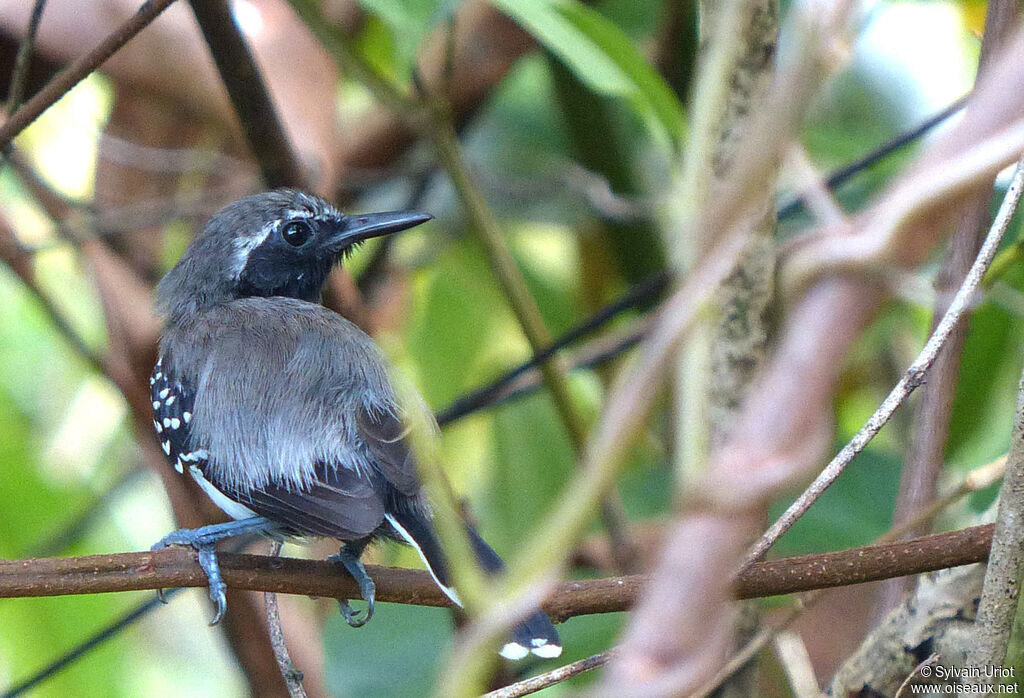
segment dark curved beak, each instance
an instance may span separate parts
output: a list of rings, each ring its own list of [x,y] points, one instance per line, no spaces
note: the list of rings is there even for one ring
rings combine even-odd
[[[389,212],[355,215],[346,217],[345,223],[329,241],[329,245],[332,249],[340,251],[365,240],[403,231],[430,220],[434,217],[426,212]]]

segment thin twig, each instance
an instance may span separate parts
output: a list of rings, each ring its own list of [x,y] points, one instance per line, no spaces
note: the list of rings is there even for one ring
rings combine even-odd
[[[833,191],[854,176],[917,140],[964,108],[970,96],[969,92],[927,118],[916,126],[897,135],[861,157],[831,173],[825,180],[824,184],[828,190]],[[779,218],[787,217],[797,212],[804,205],[805,191],[794,196],[779,207],[778,214]]]
[[[991,462],[973,469],[951,490],[935,499],[925,508],[919,510],[911,517],[895,525],[887,532],[875,540],[875,542],[893,542],[907,536],[910,531],[922,530],[937,514],[964,496],[991,486],[1000,480],[1004,474],[1007,457],[1004,455]]]
[[[982,279],[996,252],[1016,209],[1024,182],[1024,164],[1018,164],[1014,176],[979,254],[938,326],[920,353],[894,388],[875,412],[847,445],[839,452],[814,481],[787,510],[749,550],[744,562],[744,566],[762,557],[774,544],[806,511],[839,476],[845,468],[881,429],[900,405],[925,380],[925,375],[960,318],[972,301]]]
[[[288,691],[291,698],[306,698],[306,693],[302,685],[302,673],[294,666],[289,655],[281,624],[276,592],[269,591],[264,593],[269,636],[274,655]],[[282,546],[280,541],[275,540],[271,542],[269,557],[273,558],[279,556]]]
[[[19,45],[11,78],[6,106],[6,112],[9,116],[21,105],[24,95],[29,73],[30,60],[34,50],[35,42],[45,5],[47,0],[35,0],[25,34]]]
[[[126,494],[126,490],[137,487],[140,477],[150,472],[140,463],[121,473],[82,510],[60,525],[59,529],[42,537],[31,544],[28,549],[28,554],[35,556],[48,556],[60,554],[79,541],[97,521],[102,514],[114,508],[120,498]]]
[[[553,343],[535,300],[529,290],[503,237],[497,220],[472,176],[453,127],[446,119],[439,107],[431,134],[441,164],[450,177],[470,221],[470,227],[485,250],[493,271],[535,356]],[[568,386],[565,366],[556,356],[539,364],[547,386],[575,450],[582,448],[587,429],[585,421],[573,402]]]
[[[913,412],[910,443],[905,456],[893,516],[894,523],[899,524],[931,504],[937,496],[936,488],[942,467],[962,354],[970,318],[969,309],[957,322],[931,370],[929,381],[922,389]],[[948,308],[949,293],[962,282],[978,253],[989,223],[994,175],[986,186],[965,201],[954,233],[950,239],[948,252],[935,281],[937,291],[932,314],[932,331]],[[984,34],[977,73],[980,77],[1019,24],[1020,5],[1016,0],[992,0],[987,7]],[[875,616],[880,620],[894,608],[910,588],[905,580],[885,583],[876,601]],[[926,532],[922,529],[908,529],[908,537]]]
[[[706,698],[716,692],[720,686],[734,674],[745,666],[763,649],[769,644],[780,631],[786,628],[800,616],[808,606],[802,600],[790,609],[787,614],[773,626],[762,626],[740,649],[735,652],[713,677],[689,694],[687,698]]]
[[[484,694],[481,698],[518,698],[532,694],[590,670],[604,666],[615,653],[615,647],[605,651],[549,671]]]
[[[55,77],[42,89],[4,122],[0,129],[0,149],[5,149],[14,137],[30,124],[49,107],[102,64],[112,55],[148,25],[175,0],[147,0],[133,16],[112,33],[90,52],[75,61]]]
[[[794,698],[819,698],[821,692],[807,648],[802,638],[795,632],[786,630],[776,633],[774,644],[777,657],[784,670],[792,691]]]
[[[0,258],[19,278],[28,291],[32,293],[61,336],[69,343],[73,350],[89,363],[99,373],[109,373],[110,369],[107,360],[92,349],[59,309],[51,298],[45,294],[35,278],[31,254],[22,247],[13,230],[4,218],[0,215]]]
[[[16,698],[25,694],[69,666],[89,652],[129,627],[152,611],[165,605],[160,599],[155,597],[138,605],[118,619],[96,632],[86,640],[27,678],[10,687],[0,694],[0,698]],[[180,592],[181,588],[167,589],[163,596],[165,600]]]
[[[663,272],[655,275],[637,284],[619,298],[603,307],[538,351],[528,360],[507,371],[490,383],[459,397],[437,415],[438,423],[443,425],[456,420],[483,406],[494,402],[494,396],[501,394],[502,389],[511,384],[520,376],[549,358],[570,344],[605,325],[622,312],[647,301],[668,286],[669,275]]]
[[[824,597],[826,589],[813,589],[797,596],[797,602],[781,619],[777,619],[771,627],[764,627],[727,661],[712,680],[707,683],[690,698],[704,697],[713,693],[722,682],[748,662],[781,632]],[[893,527],[876,539],[873,544],[877,545],[899,540],[906,529],[915,527],[930,519],[943,508],[952,504],[962,497],[991,485],[1002,476],[1002,466],[1006,460],[1005,456],[973,470],[954,488],[945,496],[937,500],[926,510],[919,511],[916,515],[902,524]]]

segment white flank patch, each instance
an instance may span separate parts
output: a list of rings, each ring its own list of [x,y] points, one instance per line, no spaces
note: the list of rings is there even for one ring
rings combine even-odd
[[[244,505],[229,498],[221,492],[211,483],[207,480],[197,466],[190,466],[190,472],[193,478],[216,505],[223,511],[234,519],[238,520],[256,517],[256,513]]]
[[[454,589],[440,582],[425,555],[419,545],[408,532],[392,515],[386,513],[385,517],[388,521],[405,540],[417,551],[427,568],[437,586],[457,605],[461,607],[462,605]]]

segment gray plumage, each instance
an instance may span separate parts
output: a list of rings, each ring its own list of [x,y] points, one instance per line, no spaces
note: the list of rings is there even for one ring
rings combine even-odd
[[[371,338],[350,322],[319,304],[321,289],[333,264],[363,239],[412,227],[431,218],[424,213],[393,213],[345,216],[321,199],[300,192],[283,190],[240,199],[213,217],[158,286],[157,307],[165,319],[158,362],[150,379],[157,431],[164,449],[177,471],[190,474],[222,509],[238,520],[265,518],[277,534],[332,537],[346,542],[341,557],[372,605],[373,586],[357,558],[371,538],[388,537],[415,545],[443,590],[458,601],[447,580],[444,558],[405,438],[402,414],[390,382],[385,359]],[[531,651],[542,656],[557,656],[561,646],[551,621],[539,611],[518,627],[504,653],[517,658]],[[467,529],[482,566],[492,572],[502,568],[501,560],[472,529]],[[223,592],[213,593],[218,573],[215,560],[210,565],[211,595],[223,611]],[[423,423],[433,423],[422,403],[403,407],[425,411]],[[355,626],[354,613],[343,603],[346,619]]]
[[[364,439],[371,435],[359,432],[359,413],[392,418],[399,413],[378,348],[364,333],[342,317],[318,305],[286,298],[245,299],[218,304],[190,321],[167,329],[163,339],[164,367],[173,375],[194,376],[196,394],[191,438],[194,446],[208,449],[212,474],[231,486],[246,489],[274,485],[303,489],[315,479],[314,468],[319,463],[330,463],[369,474],[372,456]],[[409,494],[409,477],[391,473],[400,489]]]
[[[238,297],[237,286],[240,276],[248,261],[248,255],[289,220],[306,219],[328,223],[347,219],[338,210],[318,197],[292,190],[279,190],[242,198],[224,207],[204,227],[175,266],[158,285],[156,309],[170,324],[199,312],[211,305]],[[320,281],[321,286],[333,262],[329,259]]]

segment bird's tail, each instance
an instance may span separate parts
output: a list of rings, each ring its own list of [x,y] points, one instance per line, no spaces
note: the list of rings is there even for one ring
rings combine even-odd
[[[427,566],[433,578],[442,591],[458,605],[462,605],[450,582],[444,556],[439,541],[429,520],[417,512],[401,512],[387,515],[387,519],[398,535],[416,549]],[[510,640],[502,647],[500,654],[508,659],[519,660],[531,653],[542,658],[552,658],[560,656],[562,647],[558,633],[549,617],[542,611],[538,609],[513,628]],[[505,569],[504,563],[498,555],[471,526],[465,524],[471,546],[481,568],[487,573],[498,573]]]

